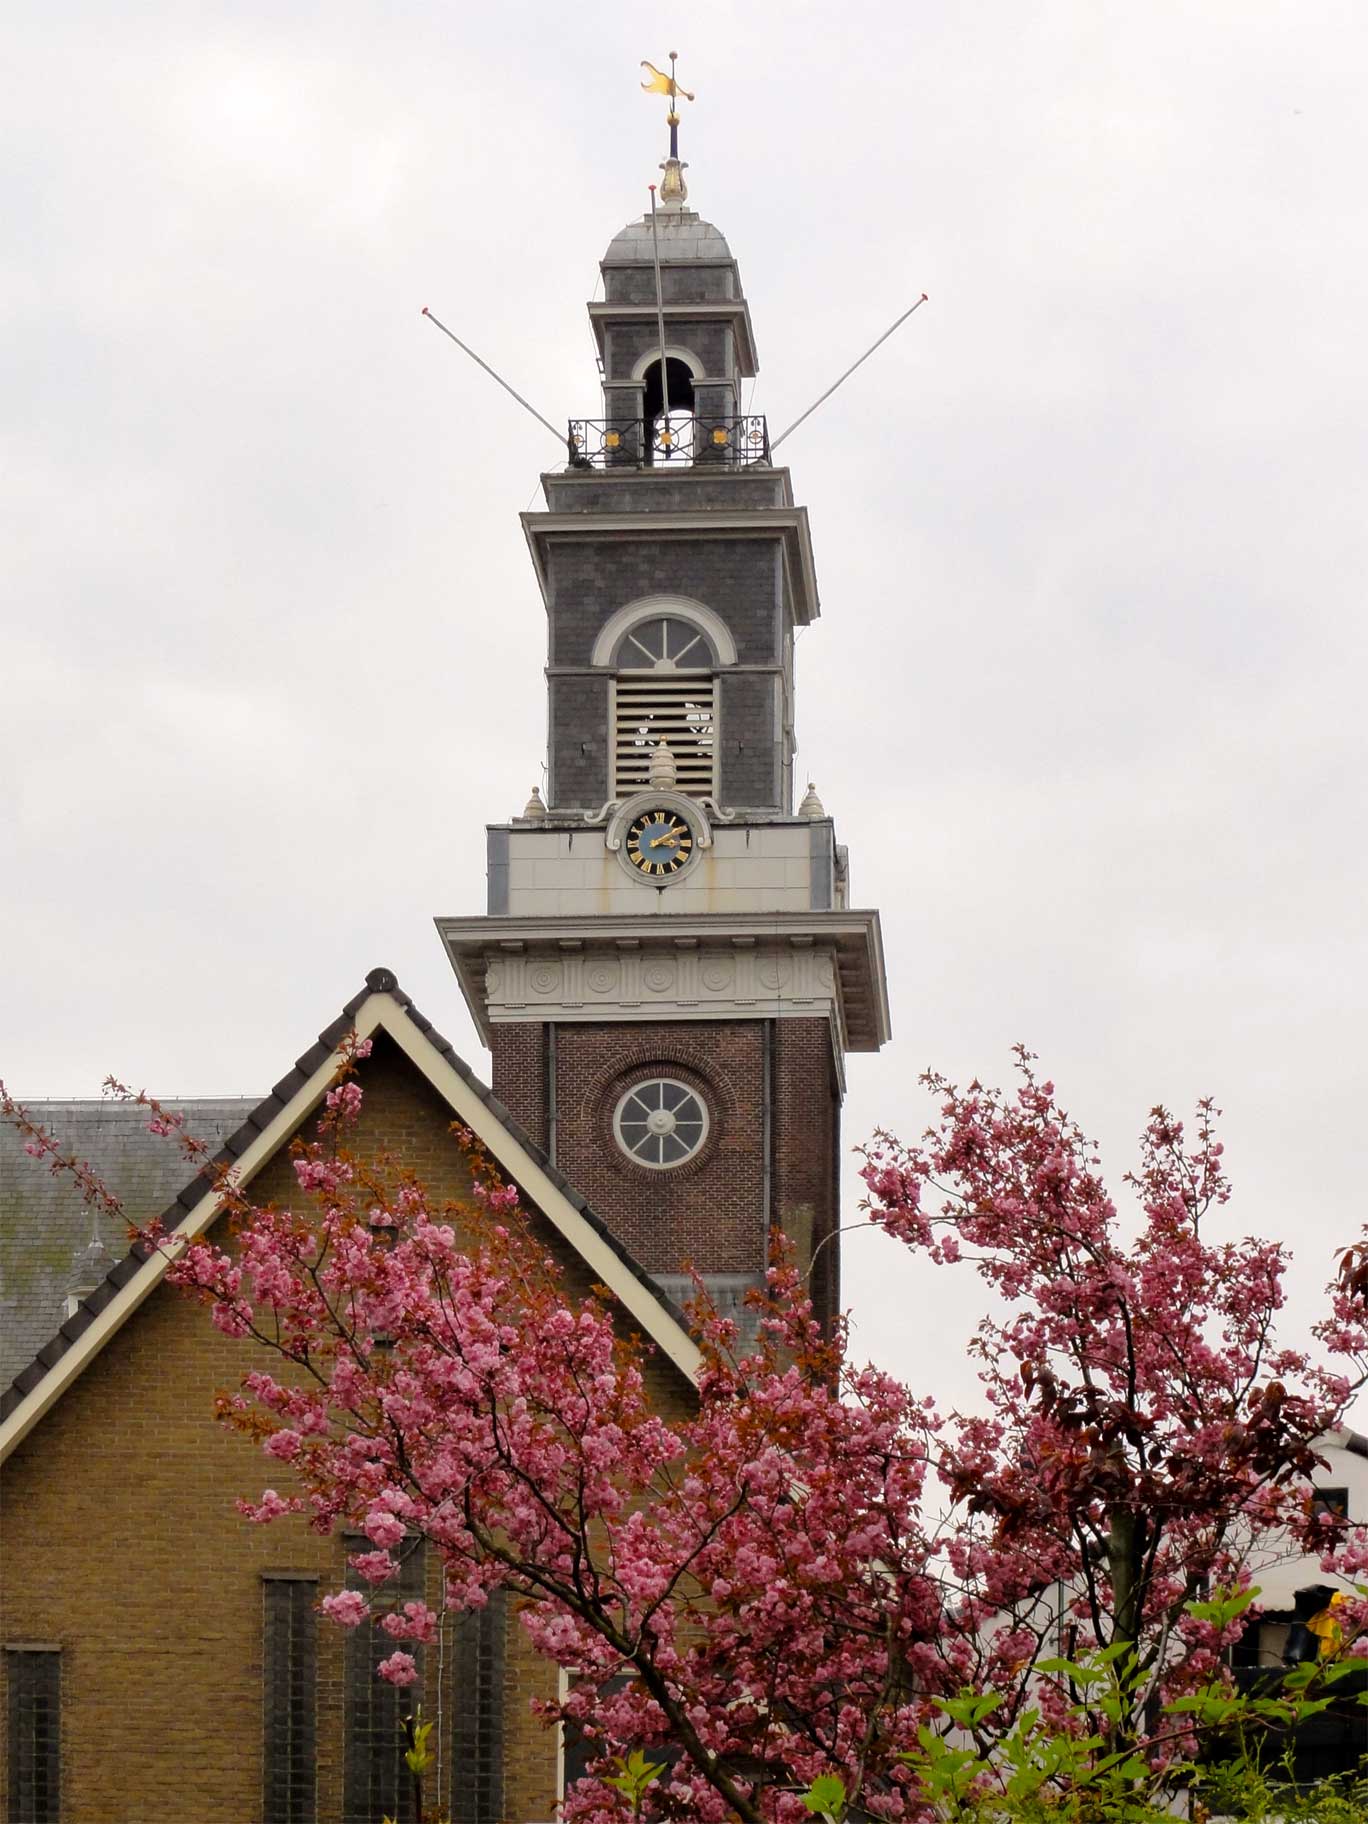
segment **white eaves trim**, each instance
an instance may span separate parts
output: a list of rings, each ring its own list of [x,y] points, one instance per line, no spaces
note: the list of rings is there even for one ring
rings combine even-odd
[[[630,1269],[600,1231],[568,1199],[537,1160],[518,1141],[389,995],[376,995],[391,1011],[377,1020],[445,1098],[460,1120],[474,1133],[505,1173],[537,1206],[623,1308],[692,1384],[702,1369],[702,1352],[657,1296]]]
[[[358,1039],[367,1039],[383,1029],[443,1097],[457,1119],[473,1133],[510,1180],[536,1205],[645,1334],[692,1384],[703,1365],[700,1350],[663,1304],[629,1269],[598,1229],[580,1212],[388,992],[373,991],[358,1009],[353,1022]],[[165,1253],[151,1256],[0,1426],[0,1462],[4,1462],[162,1280],[169,1264]],[[339,1056],[326,1058],[229,1170],[230,1183],[245,1187],[313,1112],[335,1080]],[[220,1212],[222,1197],[212,1190],[187,1212],[172,1237],[187,1244],[202,1236]]]

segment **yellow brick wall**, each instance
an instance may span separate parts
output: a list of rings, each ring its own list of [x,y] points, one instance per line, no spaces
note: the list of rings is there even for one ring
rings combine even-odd
[[[342,1583],[344,1554],[338,1540],[317,1537],[296,1517],[255,1528],[237,1514],[234,1498],[286,1483],[286,1472],[211,1418],[215,1390],[235,1387],[249,1364],[248,1346],[225,1339],[191,1301],[164,1286],[151,1296],[9,1459],[0,1488],[0,1639],[60,1644],[63,1664],[63,1817],[84,1824],[244,1824],[260,1815],[263,1570],[318,1572],[321,1593]],[[366,1096],[357,1150],[386,1149],[414,1167],[435,1195],[461,1197],[469,1185],[464,1160],[448,1134],[449,1110],[418,1073],[383,1042],[362,1070]],[[556,1769],[555,1738],[529,1715],[531,1697],[555,1695],[555,1672],[532,1655],[518,1620],[511,1618],[508,1644],[505,1774],[507,1816],[517,1824],[553,1816]],[[319,1818],[340,1815],[342,1767],[342,1630],[319,1621]],[[294,1177],[283,1154],[261,1171],[253,1188],[259,1200],[290,1198]],[[686,1394],[674,1370],[657,1362],[650,1373],[661,1405],[677,1413]],[[452,1692],[449,1670],[441,1695],[448,1756]],[[571,1260],[571,1288],[585,1290],[589,1276]],[[428,1715],[439,1696],[429,1677]],[[435,1553],[430,1600],[437,1600]]]

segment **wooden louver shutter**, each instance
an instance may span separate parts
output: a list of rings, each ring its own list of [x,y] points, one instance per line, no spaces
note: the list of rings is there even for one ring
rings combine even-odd
[[[677,790],[693,797],[715,796],[715,680],[707,675],[658,671],[644,674],[619,674],[614,687],[614,797],[623,798],[648,787],[651,752],[663,738],[668,745],[676,766]]]

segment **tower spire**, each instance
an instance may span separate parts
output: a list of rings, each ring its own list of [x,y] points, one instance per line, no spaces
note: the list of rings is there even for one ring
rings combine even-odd
[[[670,74],[659,71],[648,61],[642,60],[641,67],[650,73],[641,85],[643,92],[665,94],[668,98],[667,122],[670,132],[669,156],[660,166],[663,176],[660,188],[661,206],[678,208],[687,200],[687,188],[682,174],[688,166],[678,158],[678,131],[680,119],[677,109],[677,100],[680,95],[692,102],[696,98],[692,92],[682,89],[677,82],[676,69],[677,53],[673,50],[668,53],[670,65]]]

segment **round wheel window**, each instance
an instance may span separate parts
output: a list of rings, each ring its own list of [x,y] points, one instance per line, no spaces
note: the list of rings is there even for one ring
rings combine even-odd
[[[667,1169],[681,1164],[698,1152],[706,1137],[709,1123],[706,1105],[690,1088],[674,1079],[660,1078],[638,1083],[625,1093],[616,1107],[613,1124],[615,1136],[622,1150],[637,1163],[655,1169]]]

